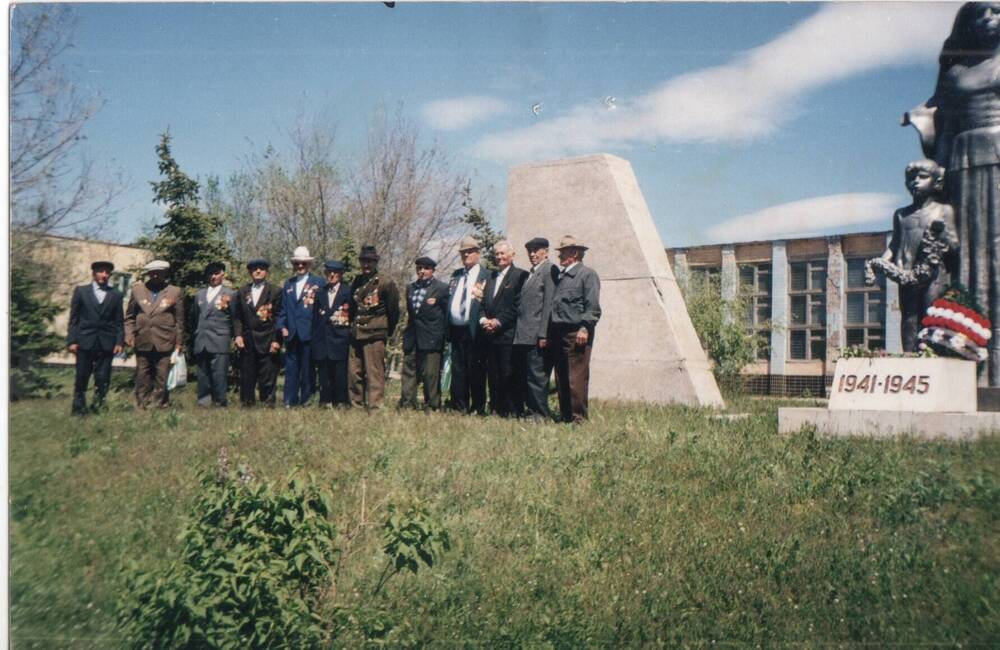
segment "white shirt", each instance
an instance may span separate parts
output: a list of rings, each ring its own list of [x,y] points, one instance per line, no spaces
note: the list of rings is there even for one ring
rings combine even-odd
[[[214,287],[210,286],[207,288],[206,299],[209,304],[214,303],[220,292],[222,288],[221,284]]]
[[[328,301],[331,308],[333,307],[336,296],[339,289],[340,284],[335,285],[328,289]]]
[[[496,279],[494,288],[493,293],[494,298],[497,294],[506,274],[511,267],[509,266],[500,271]]]
[[[259,283],[253,283],[251,290],[251,294],[254,306],[256,306],[259,301],[262,294],[263,289],[265,285],[265,282],[261,282]]]
[[[470,269],[466,269],[456,286],[456,291],[451,301],[450,310],[450,315],[451,323],[456,326],[462,326],[468,324],[471,303],[473,299],[472,289],[478,280],[481,266],[477,264]]]
[[[92,281],[92,286],[94,293],[95,297],[99,304],[103,304],[105,298],[108,291],[108,288],[102,287],[97,283]]]
[[[300,298],[306,282],[308,278],[308,274],[304,274],[295,279],[295,287],[296,297],[297,301]]]
[[[570,270],[572,269],[579,264],[579,262],[575,262],[564,268],[560,267],[560,277]]]

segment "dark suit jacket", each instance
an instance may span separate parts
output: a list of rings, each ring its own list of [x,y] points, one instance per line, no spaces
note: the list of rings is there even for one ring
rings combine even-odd
[[[311,348],[312,358],[316,360],[325,360],[342,361],[348,358],[350,330],[349,325],[336,325],[331,319],[338,312],[345,314],[346,319],[346,310],[342,310],[342,306],[350,304],[351,293],[347,284],[341,281],[333,303],[329,302],[328,284],[318,291],[313,316]]]
[[[196,324],[193,353],[198,354],[204,352],[216,354],[228,353],[233,335],[234,325],[237,315],[238,293],[232,289],[223,286],[212,303],[207,302],[207,288],[203,288],[196,293],[194,301]],[[222,309],[217,308],[218,304]]]
[[[184,303],[182,291],[173,285],[165,285],[158,293],[156,301],[152,300],[152,293],[143,282],[133,285],[125,316],[125,333],[126,339],[132,338],[135,350],[142,352],[170,352],[183,343],[184,337]]]
[[[430,283],[419,310],[413,311],[412,297],[416,289],[416,282],[407,285],[406,298],[408,321],[403,334],[403,350],[405,354],[414,351],[438,352],[443,351],[448,329],[449,286],[434,277]]]
[[[276,327],[276,317],[282,301],[282,292],[278,287],[269,282],[265,283],[258,302],[253,304],[252,282],[240,288],[237,298],[237,318],[234,324],[235,336],[243,337],[245,345],[253,347],[258,353],[269,353],[271,342],[281,342],[280,330]]]
[[[303,342],[310,342],[315,302],[310,302],[310,293],[314,301],[326,283],[324,279],[311,273],[307,276],[306,284],[300,296],[296,297],[295,276],[286,281],[283,288],[283,297],[277,317],[277,325],[278,329],[287,328],[289,332],[288,340],[297,338]]]
[[[486,285],[484,294],[482,316],[488,319],[497,318],[500,322],[500,329],[491,334],[484,332],[491,344],[499,344],[512,345],[514,340],[521,290],[528,276],[528,271],[511,266],[507,271],[497,291],[496,288],[499,271],[494,271]]]
[[[67,345],[78,344],[81,350],[98,350],[111,352],[116,345],[124,345],[124,329],[123,296],[119,290],[109,288],[103,303],[98,303],[91,283],[74,288],[71,303],[68,330]]]
[[[468,328],[474,339],[481,338],[481,329],[479,325],[479,319],[481,315],[482,305],[481,301],[473,299],[470,305],[469,312],[469,319]],[[463,273],[465,272],[465,268],[460,268],[452,273],[449,284],[448,321],[450,326],[450,305],[452,299],[459,288]],[[489,280],[490,270],[481,265],[477,279],[477,284],[482,283],[485,292],[485,283]]]

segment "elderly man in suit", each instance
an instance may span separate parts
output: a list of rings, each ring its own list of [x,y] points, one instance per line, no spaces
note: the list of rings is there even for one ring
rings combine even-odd
[[[439,410],[441,403],[440,391],[442,358],[447,334],[449,286],[433,277],[437,261],[425,256],[415,260],[417,280],[407,286],[407,304],[408,322],[403,334],[403,345],[404,357],[402,373],[402,391],[399,408],[418,408],[417,399],[418,384],[423,382],[424,410]]]
[[[282,297],[281,289],[267,281],[270,266],[267,260],[258,258],[249,261],[246,266],[252,280],[239,290],[237,300],[237,318],[235,322],[235,343],[240,355],[240,395],[242,404],[249,407],[255,403],[255,389],[259,395],[260,403],[274,407],[276,398],[276,382],[279,369],[280,333],[276,325],[276,315],[280,308]]]
[[[71,411],[74,415],[86,415],[86,393],[91,373],[94,377],[95,397],[92,407],[94,411],[102,405],[108,391],[113,357],[122,352],[124,345],[123,298],[122,292],[108,286],[108,281],[114,266],[110,261],[97,261],[91,264],[92,283],[76,287],[72,296],[68,329],[67,348],[76,356],[74,390]]]
[[[486,414],[486,360],[488,348],[485,335],[479,325],[482,299],[489,273],[480,263],[480,245],[474,237],[465,236],[458,247],[463,267],[453,272],[450,280],[449,317],[449,337],[451,344],[451,405],[453,409],[463,413],[472,412]]]
[[[173,351],[182,352],[185,326],[183,296],[181,289],[166,282],[166,274],[170,267],[166,261],[153,260],[144,267],[147,281],[133,285],[125,316],[125,344],[135,349],[136,359],[135,392],[137,408],[143,409],[153,403],[162,408],[169,405],[169,393],[166,385],[170,367],[170,358]]]
[[[588,418],[589,367],[595,327],[602,313],[599,302],[600,281],[596,272],[582,263],[587,247],[568,234],[562,238],[558,247],[561,268],[551,306],[548,331],[550,344],[555,346],[555,368],[562,421],[580,423]]]
[[[344,407],[349,406],[347,387],[347,371],[350,330],[349,310],[350,290],[342,280],[345,267],[342,261],[334,260],[325,262],[324,267],[328,282],[318,295],[314,315],[311,346],[313,359],[318,368],[320,389],[320,404],[330,407],[337,406]]]
[[[482,313],[479,322],[488,343],[487,368],[491,411],[502,417],[520,416],[524,402],[521,378],[515,376],[513,362],[513,346],[521,289],[529,273],[513,265],[515,253],[508,240],[501,240],[494,245],[497,268],[492,274],[485,287]]]
[[[377,270],[377,263],[380,258],[374,246],[364,245],[359,256],[361,272],[352,282],[349,312],[351,321],[351,340],[349,352],[349,393],[352,405],[372,409],[380,409],[384,398],[386,341],[393,335],[400,316],[398,289],[392,280],[380,276]]]
[[[536,237],[525,243],[531,265],[528,275],[522,287],[518,306],[516,330],[514,336],[514,372],[516,380],[523,382],[525,411],[531,417],[549,418],[548,397],[548,385],[554,362],[553,348],[548,346],[547,330],[557,271],[549,259],[549,241],[541,237]]]
[[[238,298],[237,292],[223,285],[225,277],[225,265],[220,262],[211,262],[204,270],[209,285],[195,293],[196,326],[194,341],[194,355],[198,367],[197,402],[200,406],[227,406],[227,400],[230,347],[237,315]]]
[[[286,408],[306,404],[314,391],[315,375],[311,352],[312,326],[315,301],[325,281],[320,277],[309,272],[313,259],[305,245],[295,248],[291,259],[295,275],[284,283],[283,295],[277,317],[277,324],[286,348],[285,365],[284,404]]]

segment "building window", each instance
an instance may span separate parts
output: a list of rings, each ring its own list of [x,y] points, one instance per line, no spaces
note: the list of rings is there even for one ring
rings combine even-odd
[[[824,359],[826,350],[826,261],[806,261],[789,263],[789,358],[793,360],[809,360]]]
[[[698,287],[714,285],[716,287],[720,286],[719,283],[721,275],[721,271],[719,267],[698,266],[689,267],[689,282],[692,287]]]
[[[111,273],[108,284],[112,287],[120,291],[126,299],[128,298],[133,278],[132,274],[123,272],[115,271]]]
[[[771,263],[766,263],[741,265],[739,269],[739,289],[741,297],[746,301],[745,305],[746,311],[745,317],[748,329],[756,334],[757,341],[755,350],[757,359],[768,359],[770,355],[771,284]]]
[[[874,286],[865,285],[864,258],[847,259],[847,279],[845,291],[846,308],[845,312],[846,342],[847,346],[862,346],[870,350],[885,349],[885,277],[879,274],[879,280]]]

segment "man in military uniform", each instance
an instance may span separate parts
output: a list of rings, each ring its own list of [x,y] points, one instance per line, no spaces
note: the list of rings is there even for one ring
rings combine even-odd
[[[348,366],[348,389],[352,405],[372,409],[381,408],[384,399],[386,341],[393,333],[400,317],[398,289],[391,280],[380,277],[377,271],[378,255],[374,246],[362,246],[359,258],[361,272],[351,284],[351,298],[349,310],[351,325],[351,337]]]

